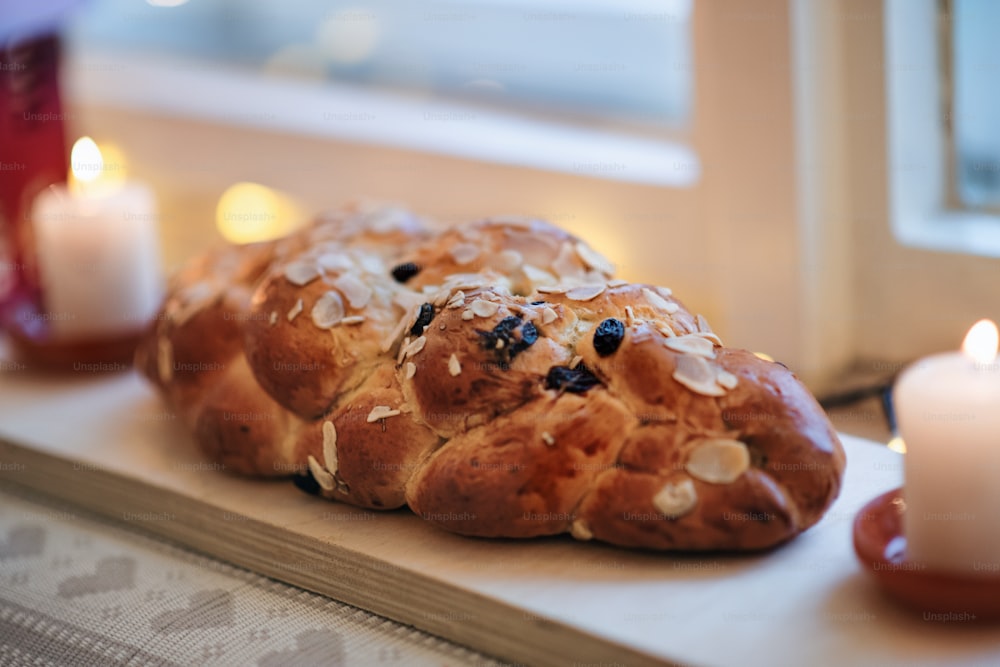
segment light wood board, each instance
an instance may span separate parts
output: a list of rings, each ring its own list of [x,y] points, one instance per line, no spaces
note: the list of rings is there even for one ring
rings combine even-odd
[[[287,483],[246,480],[212,469],[145,383],[133,373],[101,377],[88,374],[58,379],[39,377],[7,368],[0,375],[0,481],[44,492],[260,573],[347,602],[512,661],[541,665],[648,665],[674,662],[697,665],[1000,665],[1000,629],[929,621],[887,602],[862,573],[851,548],[851,520],[862,504],[901,482],[900,457],[875,443],[844,437],[849,462],[845,490],[823,522],[788,545],[769,554],[743,557],[690,556],[638,553],[561,537],[520,542],[461,538],[433,528],[406,511],[372,513],[306,496]]]

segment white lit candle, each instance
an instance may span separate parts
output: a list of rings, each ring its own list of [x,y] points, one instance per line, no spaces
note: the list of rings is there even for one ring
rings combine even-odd
[[[941,354],[922,359],[907,369],[896,383],[894,398],[900,431],[906,446],[904,465],[906,511],[904,515],[904,533],[907,543],[907,559],[933,570],[994,576],[1000,559],[1000,366],[997,362],[998,333],[995,323],[984,319],[971,328],[960,352]]]
[[[101,178],[108,173],[96,144],[87,137],[75,143],[71,156],[71,188],[54,186],[42,192],[33,204],[32,215],[35,248],[46,316],[54,339],[91,339],[130,333],[142,328],[157,311],[161,295],[156,206],[152,192],[142,184],[113,178]]]

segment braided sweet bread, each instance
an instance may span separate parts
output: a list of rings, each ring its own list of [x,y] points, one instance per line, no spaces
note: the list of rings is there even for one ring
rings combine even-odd
[[[398,208],[357,206],[326,216],[282,241],[221,249],[197,259],[173,278],[155,328],[138,349],[137,364],[193,432],[204,453],[230,470],[260,476],[292,475],[298,487],[326,498],[377,510],[408,506],[423,518],[455,533],[491,537],[527,537],[571,532],[574,537],[658,550],[761,549],[783,542],[817,522],[839,491],[845,460],[841,445],[817,402],[784,366],[723,345],[701,316],[691,315],[668,289],[613,280],[609,262],[580,240],[542,221],[496,218],[434,233],[416,216]]]

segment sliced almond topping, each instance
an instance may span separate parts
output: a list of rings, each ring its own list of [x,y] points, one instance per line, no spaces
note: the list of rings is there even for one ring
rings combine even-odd
[[[287,321],[292,322],[302,311],[304,306],[302,298],[297,300],[295,305],[291,308],[287,314]]]
[[[728,484],[739,478],[750,467],[750,454],[746,445],[742,442],[737,440],[718,438],[711,438],[700,441],[689,454],[685,467],[688,473],[699,480],[715,484]]]
[[[471,309],[466,309],[462,314],[462,319],[466,321],[470,321],[470,320],[474,319],[475,315]]]
[[[323,294],[312,308],[311,315],[314,325],[321,329],[329,329],[338,324],[343,318],[345,313],[343,302],[338,292],[328,291]]]
[[[625,307],[626,315],[626,324],[631,327],[635,321],[634,309],[630,305]]]
[[[516,227],[525,228],[530,228],[533,223],[533,219],[527,216],[513,215],[501,215],[489,218],[489,222],[499,224],[504,224]]]
[[[576,519],[571,525],[571,534],[576,540],[587,541],[593,539],[593,534],[585,521],[581,519]]]
[[[311,261],[302,260],[289,263],[285,266],[284,275],[287,280],[297,286],[303,286],[311,282],[320,276],[320,272],[315,262]]]
[[[277,322],[278,318],[278,314],[277,311],[272,311],[269,316],[269,322],[270,326],[274,326]]]
[[[359,309],[365,307],[369,302],[373,293],[373,289],[351,273],[345,273],[334,282],[334,286],[347,298],[349,304],[352,308]]]
[[[462,243],[456,245],[451,248],[450,253],[455,262],[461,265],[467,264],[478,258],[481,253],[481,249],[476,245],[468,243]]]
[[[363,270],[373,275],[382,276],[387,273],[387,268],[384,261],[379,256],[372,254],[363,254],[360,259],[360,263]]]
[[[483,317],[490,317],[496,314],[499,309],[499,304],[495,302],[482,299],[474,299],[470,305],[470,309],[476,316]]]
[[[511,273],[518,269],[523,264],[523,256],[518,251],[511,249],[506,249],[497,254],[495,263],[498,269],[506,273]]]
[[[543,442],[548,446],[553,446],[555,443],[555,438],[547,431],[543,431],[541,435]]]
[[[563,281],[580,278],[584,272],[581,266],[576,262],[577,257],[573,247],[570,243],[565,242],[561,245],[559,253],[552,263],[552,268]]]
[[[307,457],[308,466],[313,477],[323,490],[332,491],[335,487],[335,481],[333,475],[326,471],[312,455]]]
[[[398,351],[396,361],[397,366],[401,364],[405,356],[410,344],[410,337],[408,336],[404,338],[404,339]]]
[[[341,325],[354,325],[362,323],[366,320],[366,316],[362,315],[355,315],[353,316],[346,317],[341,320]]]
[[[373,407],[366,420],[369,423],[373,423],[382,419],[398,415],[401,411],[397,409],[393,409],[388,406],[380,405]]]
[[[407,345],[404,357],[411,357],[419,353],[425,347],[427,340],[426,336],[422,335]]]
[[[582,356],[576,355],[571,359],[569,366],[570,369],[575,369],[582,361]]]
[[[542,324],[545,325],[549,324],[555,321],[558,317],[558,315],[554,309],[548,306],[546,306],[542,311]]]
[[[555,284],[557,281],[555,277],[550,273],[529,264],[524,264],[521,268],[528,280],[534,283],[549,285]]]
[[[692,335],[700,336],[710,341],[715,345],[721,347],[723,346],[721,339],[718,335],[713,332],[707,332],[699,331]]]
[[[405,330],[415,319],[416,315],[414,309],[419,306],[419,302],[408,309],[407,314],[400,318],[393,330],[383,339],[380,345],[380,349],[383,353],[388,352],[395,343],[403,334]]]
[[[322,255],[316,260],[316,264],[325,272],[337,273],[341,272],[348,271],[354,268],[354,264],[350,257],[343,253],[327,253]]]
[[[603,293],[606,289],[606,285],[601,284],[597,285],[586,285],[572,288],[565,294],[570,299],[578,301],[590,301]]]
[[[685,479],[678,482],[669,482],[653,497],[652,502],[655,508],[669,519],[678,518],[688,513],[696,506],[698,498],[693,482],[689,479]]]
[[[450,309],[455,309],[460,307],[464,305],[465,298],[465,294],[463,290],[458,290],[450,297],[445,306]]]
[[[449,372],[452,377],[457,376],[461,374],[462,370],[461,364],[457,357],[455,353],[452,353],[448,361],[448,366]]]
[[[326,469],[332,474],[336,475],[338,468],[337,443],[337,433],[333,421],[325,421],[322,428],[323,440],[323,455]]]
[[[579,240],[576,244],[576,251],[582,261],[589,267],[605,274],[612,275],[615,271],[615,267],[608,259],[585,243]],[[624,280],[619,284],[625,284]]]
[[[625,280],[621,279],[615,279],[608,281],[608,287],[613,288],[624,286],[629,284],[629,282]]]
[[[659,324],[658,329],[661,333],[668,337],[674,337],[678,335],[667,322],[663,322]]]
[[[706,333],[711,333],[712,330],[708,323],[706,318],[702,314],[698,313],[696,317],[697,330]]]
[[[694,334],[689,334],[681,336],[670,337],[665,340],[664,344],[667,348],[680,353],[686,354],[690,354],[709,359],[715,358],[714,346],[712,342],[702,336]]]
[[[157,344],[157,368],[160,381],[165,384],[171,381],[173,374],[173,367],[174,363],[173,356],[173,349],[171,341],[165,337],[159,337]]]
[[[670,288],[659,286],[655,286],[655,291],[665,298],[671,297],[673,293]]]
[[[675,303],[668,301],[652,290],[646,287],[642,287],[642,292],[648,302],[655,308],[669,314],[673,314],[679,310],[679,306]]]
[[[715,370],[705,358],[691,355],[684,355],[677,358],[675,370],[672,378],[692,391],[701,395],[712,397],[725,395],[725,390],[716,383],[716,375]]]
[[[727,389],[734,389],[738,383],[738,377],[731,373],[720,368],[717,372],[716,381],[718,384]]]
[[[406,362],[405,368],[404,379],[410,379],[414,377],[417,368],[415,363],[411,362]]]
[[[567,286],[544,285],[536,287],[536,292],[544,294],[563,294],[567,292],[570,288]]]

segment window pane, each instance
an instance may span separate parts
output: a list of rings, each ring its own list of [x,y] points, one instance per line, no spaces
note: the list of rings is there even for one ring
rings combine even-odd
[[[490,103],[673,124],[683,120],[688,112],[690,92],[690,0],[603,0],[531,2],[527,0],[467,0],[460,2],[389,0],[368,3],[322,0],[283,0],[279,2],[248,2],[241,0],[96,0],[83,12],[72,34],[75,45],[132,49],[240,65],[272,73],[302,75],[363,84],[375,84]]]

